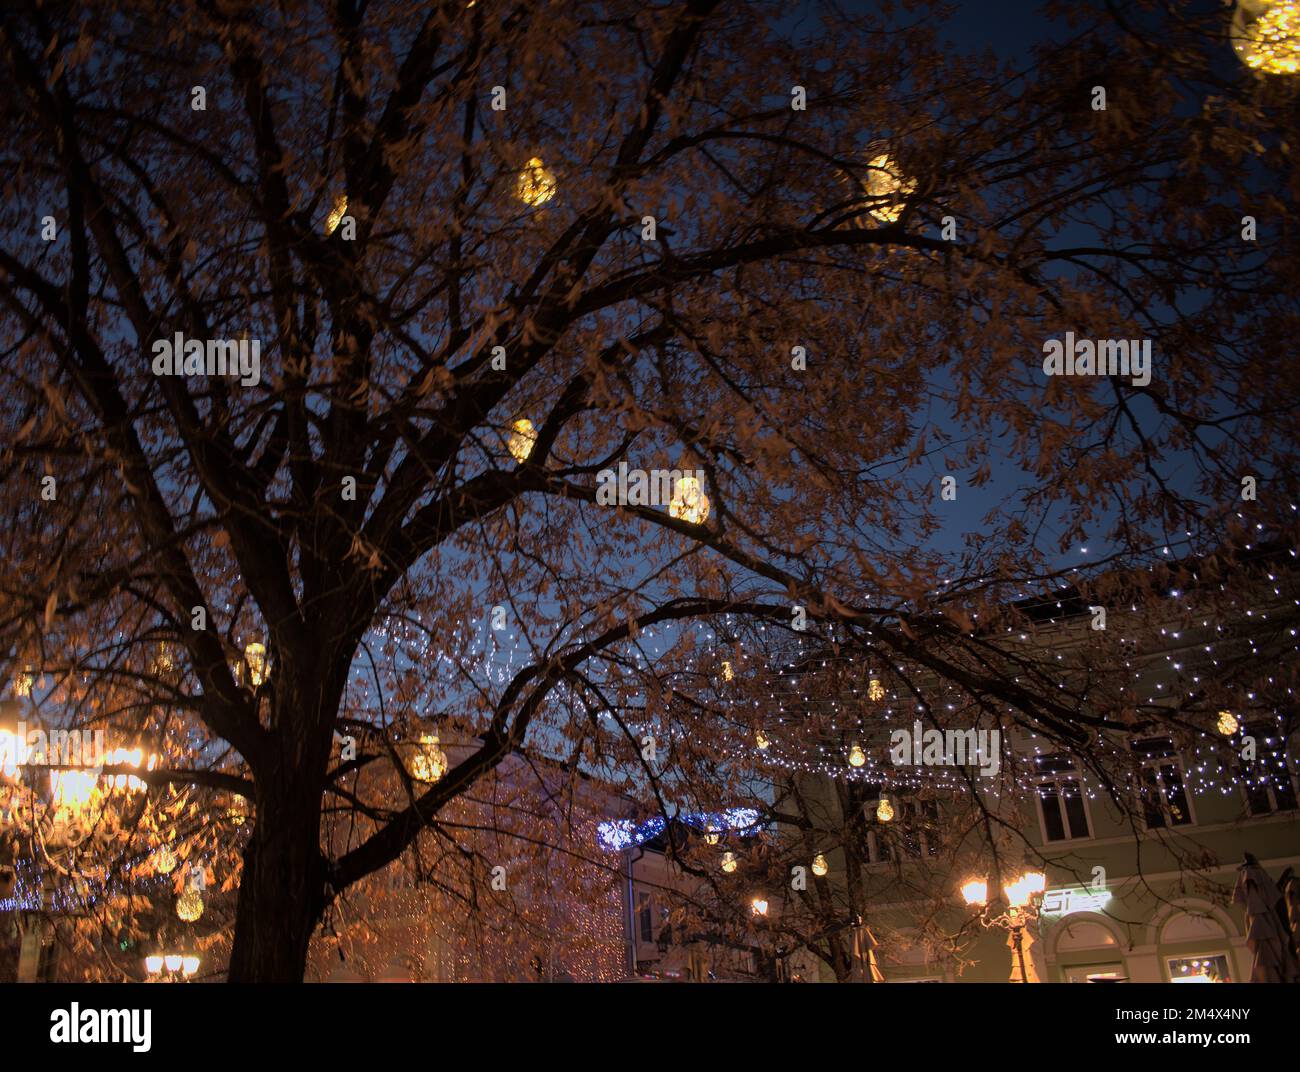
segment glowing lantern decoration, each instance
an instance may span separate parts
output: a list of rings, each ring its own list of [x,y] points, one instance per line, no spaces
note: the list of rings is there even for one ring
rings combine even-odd
[[[204,909],[204,903],[200,891],[193,886],[188,886],[176,901],[176,914],[183,922],[193,922],[200,918]]]
[[[258,688],[266,679],[266,647],[257,641],[247,645],[244,651],[244,662],[246,670],[246,681],[252,688]]]
[[[227,816],[235,827],[241,827],[249,818],[249,810],[247,801],[243,797],[235,796],[230,807],[227,811]]]
[[[848,758],[849,764],[856,768],[862,767],[866,762],[866,754],[859,744],[855,743],[851,746]]]
[[[153,661],[151,669],[155,676],[162,676],[173,671],[175,667],[169,648],[163,643],[158,646],[158,651]]]
[[[733,873],[737,868],[737,861],[734,853],[729,851],[724,853],[721,859],[721,868],[724,873]]]
[[[756,731],[755,736],[755,741],[756,745],[759,750],[767,750],[770,746],[770,741],[761,729]]]
[[[868,690],[868,699],[873,702],[878,702],[884,699],[885,695],[885,691],[880,681],[876,678],[872,678],[869,683]]]
[[[829,869],[827,860],[823,854],[819,853],[813,859],[811,867],[813,874],[820,877],[827,874]]]
[[[765,898],[757,896],[751,900],[751,909],[754,915],[764,916],[768,913],[769,903]]]
[[[146,971],[150,974],[159,974],[163,970],[164,962],[163,956],[159,955],[150,955],[145,958]]]
[[[176,868],[178,861],[176,856],[169,846],[162,845],[153,853],[153,862],[156,869],[160,874],[169,874]]]
[[[695,525],[702,525],[709,516],[710,506],[709,499],[704,493],[699,480],[694,477],[682,477],[676,484],[669,506],[670,517]]]
[[[163,958],[166,969],[170,972],[177,972],[182,968],[183,960],[181,954],[168,954]]]
[[[348,200],[344,193],[336,197],[333,208],[327,218],[325,228],[326,236],[331,235],[339,226],[347,212]]]
[[[916,181],[904,177],[889,154],[883,153],[873,157],[868,164],[868,172],[862,183],[863,191],[873,202],[867,213],[878,221],[884,223],[894,223],[900,218],[906,205],[906,198],[916,191]]]
[[[961,888],[962,895],[967,905],[981,907],[987,904],[987,895],[988,885],[986,880],[980,879],[972,879],[965,883]]]
[[[532,421],[526,418],[519,418],[512,423],[510,436],[507,444],[510,455],[520,464],[526,461],[532,450],[537,438],[537,434]]]
[[[1217,726],[1218,732],[1224,736],[1231,736],[1237,732],[1239,728],[1239,722],[1235,715],[1229,711],[1225,710],[1218,713]]]
[[[732,665],[729,661],[724,661],[722,664],[723,680],[730,683],[734,678],[734,673]]]
[[[894,817],[894,809],[890,801],[885,797],[881,797],[876,810],[876,816],[877,820],[883,823],[892,821]]]
[[[1300,0],[1238,0],[1230,33],[1234,48],[1243,63],[1258,74],[1300,74]]]
[[[196,955],[186,955],[182,957],[181,970],[183,975],[188,977],[197,973],[200,963],[200,958]]]
[[[427,784],[435,783],[443,776],[448,768],[448,759],[439,746],[439,737],[432,735],[422,735],[408,767],[409,775],[416,781]]]
[[[519,175],[515,191],[517,199],[532,207],[540,206],[553,198],[556,191],[556,182],[554,174],[545,168],[541,159],[534,157],[529,160]]]
[[[715,826],[709,826],[704,836],[704,840],[705,844],[712,846],[719,844],[720,840],[720,835]]]

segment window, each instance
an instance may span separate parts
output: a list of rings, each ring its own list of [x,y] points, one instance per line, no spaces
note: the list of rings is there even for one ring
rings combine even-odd
[[[870,861],[877,863],[895,859],[919,859],[940,854],[940,844],[938,803],[933,800],[893,800],[894,818],[886,823],[876,818],[875,806],[867,806],[871,822],[868,838]]]
[[[649,943],[655,941],[654,926],[653,899],[650,893],[643,891],[637,891],[637,914],[639,938],[641,942]]]
[[[1193,820],[1180,761],[1171,739],[1166,736],[1135,741],[1131,747],[1140,760],[1138,793],[1147,827],[1151,829],[1192,824]]]
[[[1057,842],[1091,837],[1088,818],[1079,774],[1073,758],[1064,753],[1036,756],[1037,793],[1045,842]]]
[[[1200,983],[1231,982],[1227,953],[1203,955],[1192,958],[1168,958],[1167,963],[1170,981],[1174,983]]]
[[[1246,724],[1243,737],[1254,738],[1255,756],[1253,761],[1239,760],[1240,780],[1247,799],[1248,814],[1255,816],[1297,809],[1296,780],[1288,762],[1285,737],[1275,722],[1263,721]]]

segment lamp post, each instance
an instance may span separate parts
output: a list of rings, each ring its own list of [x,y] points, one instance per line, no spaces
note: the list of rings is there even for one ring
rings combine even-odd
[[[1000,927],[1010,932],[1013,953],[1019,969],[1021,982],[1028,982],[1024,953],[1023,933],[1026,925],[1038,918],[1042,896],[1045,890],[1046,878],[1042,872],[1027,871],[1013,882],[1004,886],[1003,891],[1008,906],[1005,911],[990,914],[988,910],[988,881],[981,878],[968,880],[960,889],[967,906],[980,909],[979,920],[985,928]]]
[[[151,982],[173,982],[190,980],[198,971],[201,961],[199,955],[170,949],[164,952],[156,952],[144,958],[147,979]]]

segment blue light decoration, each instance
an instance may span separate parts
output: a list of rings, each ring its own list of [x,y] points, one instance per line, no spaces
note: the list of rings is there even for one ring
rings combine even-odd
[[[656,816],[638,823],[629,819],[604,821],[597,825],[597,841],[605,851],[620,852],[654,839],[666,829],[667,821],[661,816]],[[731,832],[743,837],[752,836],[760,832],[760,812],[753,808],[733,808],[717,813],[696,813],[677,815],[674,820],[696,829],[712,833]]]
[[[46,911],[61,915],[78,915],[87,913],[107,897],[127,895],[144,896],[150,893],[161,893],[171,887],[171,881],[168,877],[155,874],[136,876],[132,872],[143,857],[137,857],[122,866],[123,877],[104,882],[86,880],[60,883],[47,888],[44,872],[34,863],[24,860],[17,864],[15,889],[12,896],[0,899],[0,911]]]

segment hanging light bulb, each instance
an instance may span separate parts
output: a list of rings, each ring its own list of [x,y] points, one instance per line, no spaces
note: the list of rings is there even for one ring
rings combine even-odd
[[[536,156],[528,160],[518,177],[515,191],[517,199],[532,207],[540,206],[553,198],[556,191],[556,182],[554,174],[545,168],[541,159]]]
[[[162,676],[174,671],[175,665],[168,646],[165,642],[159,644],[157,652],[151,666],[151,670],[155,676]]]
[[[257,688],[264,682],[266,674],[266,647],[259,642],[252,642],[244,648],[244,664],[246,672],[246,681],[252,688]]]
[[[868,699],[873,702],[879,702],[885,698],[885,691],[881,682],[877,678],[872,678],[869,683],[868,690]]]
[[[704,493],[699,480],[694,477],[682,477],[676,483],[669,506],[670,517],[695,525],[701,525],[707,520],[710,510],[710,501]]]
[[[884,223],[894,223],[900,218],[906,206],[906,198],[916,191],[916,181],[906,178],[888,153],[882,153],[875,156],[869,161],[867,174],[862,182],[864,193],[874,201],[867,213],[878,221]]]
[[[885,797],[880,797],[876,811],[876,816],[878,821],[883,822],[890,822],[894,817],[894,809],[890,801]]]
[[[513,421],[511,427],[511,434],[507,444],[510,455],[520,464],[526,461],[532,450],[537,438],[537,434],[532,421],[526,418],[520,418]]]
[[[1243,63],[1257,73],[1293,75],[1300,72],[1300,0],[1238,0],[1230,32],[1234,49]]]
[[[704,838],[705,844],[712,846],[719,844],[720,840],[720,835],[715,826],[710,825],[707,829]]]
[[[346,194],[340,194],[335,198],[334,205],[326,220],[325,230],[326,236],[331,235],[337,228],[346,214],[348,205],[348,200]]]
[[[176,901],[176,914],[183,922],[194,922],[202,916],[204,908],[204,903],[200,891],[194,886],[189,884]]]
[[[855,743],[851,746],[848,758],[849,764],[857,769],[866,764],[866,754],[859,744]]]
[[[733,873],[737,868],[737,859],[733,852],[728,851],[724,853],[721,859],[721,870],[725,873]]]
[[[249,810],[247,800],[240,796],[234,796],[230,807],[227,811],[227,816],[236,827],[240,827],[246,822],[249,817]]]
[[[409,767],[409,775],[416,781],[427,784],[435,783],[445,774],[449,764],[446,756],[439,746],[439,737],[426,734],[420,736],[418,747],[411,759]]]
[[[751,901],[751,910],[754,915],[763,916],[767,914],[769,906],[768,900],[760,896],[755,896]]]
[[[723,661],[722,668],[723,677],[724,681],[729,682],[734,679],[734,672],[730,661]]]
[[[153,862],[156,870],[161,874],[170,874],[175,868],[178,862],[175,854],[169,846],[162,844],[153,854]]]
[[[755,742],[758,749],[765,751],[770,747],[770,741],[761,729],[755,731]]]
[[[1218,713],[1217,726],[1218,732],[1224,736],[1231,736],[1236,733],[1239,728],[1239,721],[1231,711],[1223,710]]]
[[[827,860],[823,854],[819,853],[813,858],[811,867],[813,874],[820,877],[827,874],[829,869]]]

